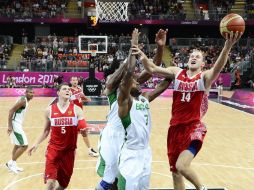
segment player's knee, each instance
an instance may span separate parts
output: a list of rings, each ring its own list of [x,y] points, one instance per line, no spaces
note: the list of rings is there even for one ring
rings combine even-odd
[[[29,145],[25,145],[21,147],[25,150],[27,150],[28,146]]]
[[[80,134],[84,137],[87,137],[88,136],[86,131],[84,131]]]
[[[47,190],[54,190],[55,188],[55,184],[56,184],[55,180],[47,180]]]
[[[177,162],[176,164],[176,168],[177,170],[180,174],[184,173],[184,172],[186,169],[187,168],[185,164],[181,162]]]

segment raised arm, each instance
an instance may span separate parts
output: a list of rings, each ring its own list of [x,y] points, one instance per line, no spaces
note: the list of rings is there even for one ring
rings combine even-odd
[[[166,79],[168,78],[165,79],[159,83],[153,91],[149,92],[145,92],[144,95],[149,101],[150,102],[152,101],[156,98],[167,89],[172,81],[171,79]]]
[[[43,131],[42,133],[36,141],[28,150],[28,155],[30,155],[31,156],[33,151],[34,153],[38,147],[39,144],[45,140],[48,136],[50,132],[50,122],[49,117],[50,111],[49,107],[46,111],[45,116],[46,121],[44,127]]]
[[[126,72],[119,86],[119,90],[118,101],[119,108],[118,113],[120,118],[124,118],[128,113],[130,109],[132,104],[132,100],[130,94],[131,89],[133,82],[134,71],[135,69],[136,58],[132,53],[130,49],[129,55],[127,61],[127,67]],[[137,42],[137,38],[139,34],[138,29],[134,29],[133,33],[132,34],[132,45]]]
[[[166,42],[166,40],[168,29],[164,30],[160,29],[156,34],[155,41],[157,45],[157,49],[155,55],[153,59],[153,61],[155,64],[155,65],[159,66],[161,65],[163,53]]]
[[[127,66],[126,62],[128,61],[124,61],[116,71],[110,76],[106,82],[106,95],[110,94],[117,89],[126,70]]]
[[[135,63],[136,59],[135,56],[131,55],[130,56],[128,59],[128,65],[127,70],[119,86],[119,90],[118,101],[119,109],[118,114],[119,112],[119,117],[121,118],[125,117],[128,113],[131,107],[132,101],[130,94],[131,88],[133,83],[133,79],[135,67]]]
[[[106,93],[107,95],[111,93],[118,88],[119,85],[127,69],[127,58],[120,66],[110,77],[106,83]],[[138,40],[140,33],[136,28],[135,28],[132,33],[131,46],[136,45],[138,45]]]
[[[148,58],[137,46],[135,46],[131,49],[133,50],[133,55],[138,55],[140,56],[140,60],[144,66],[145,69],[149,74],[154,75],[152,74],[158,75],[162,77],[173,79],[174,79],[175,76],[181,69],[177,67],[173,67],[163,68],[156,65],[150,60]]]
[[[153,59],[153,61],[155,64],[155,65],[159,66],[161,65],[163,53],[165,44],[166,44],[166,38],[168,30],[167,29],[165,30],[160,29],[156,34],[155,41],[157,45],[157,47],[155,55]],[[141,84],[145,82],[150,79],[152,75],[150,74],[145,70],[143,71],[142,71],[137,80],[140,84]]]
[[[8,127],[7,132],[10,136],[10,134],[13,130],[12,121],[14,113],[19,109],[26,106],[26,102],[24,98],[22,98],[16,103],[15,104],[9,111],[8,120]]]
[[[214,67],[209,70],[205,71],[204,73],[205,85],[206,89],[208,89],[210,88],[212,83],[218,76],[223,68],[226,64],[228,59],[228,55],[230,51],[233,46],[240,38],[242,34],[237,32],[234,34],[232,31],[230,34],[226,34],[226,41],[222,50],[216,62],[215,63]]]

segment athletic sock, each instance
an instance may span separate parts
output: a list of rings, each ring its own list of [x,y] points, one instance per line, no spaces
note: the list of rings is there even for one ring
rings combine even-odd
[[[112,184],[108,183],[103,180],[100,182],[100,185],[104,188],[102,189],[109,190],[111,188]]]
[[[8,161],[8,165],[14,165],[12,164],[16,161],[13,161],[12,159]]]

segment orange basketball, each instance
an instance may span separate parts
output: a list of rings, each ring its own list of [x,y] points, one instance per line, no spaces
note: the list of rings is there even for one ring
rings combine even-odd
[[[245,22],[243,18],[239,15],[234,13],[232,13],[227,15],[221,20],[220,25],[220,31],[221,35],[225,38],[226,37],[226,33],[229,33],[231,31],[236,32],[236,31],[244,33],[245,29]]]

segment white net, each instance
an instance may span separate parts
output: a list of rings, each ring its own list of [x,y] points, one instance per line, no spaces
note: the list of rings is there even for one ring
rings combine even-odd
[[[95,0],[96,4],[96,14],[97,20],[106,21],[117,21],[119,22],[124,21],[128,21],[128,6],[129,2],[108,2],[97,0]]]

